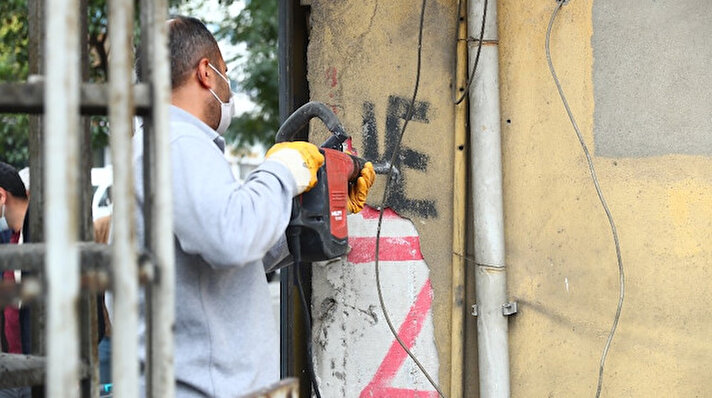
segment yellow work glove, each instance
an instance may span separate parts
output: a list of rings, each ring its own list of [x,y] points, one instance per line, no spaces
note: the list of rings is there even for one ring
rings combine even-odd
[[[350,187],[349,191],[348,210],[353,214],[360,212],[364,207],[368,193],[375,180],[376,175],[373,166],[371,162],[367,162],[362,169],[358,178],[354,184]]]
[[[316,175],[317,171],[324,163],[324,157],[316,146],[308,142],[299,141],[293,142],[284,142],[276,144],[265,154],[266,159],[278,161],[288,168],[296,182],[298,195],[314,187],[317,181]]]

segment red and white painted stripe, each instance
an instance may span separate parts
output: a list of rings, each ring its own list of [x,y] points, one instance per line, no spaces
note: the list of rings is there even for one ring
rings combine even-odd
[[[378,302],[374,267],[378,211],[367,206],[361,213],[349,216],[349,243],[351,248],[346,261],[334,262],[315,267],[313,274],[313,298],[315,349],[315,359],[323,396],[397,397],[437,397],[437,392],[432,388],[389,331]],[[437,380],[439,363],[435,344],[431,308],[433,295],[429,277],[429,269],[422,256],[418,234],[412,222],[387,209],[384,213],[379,254],[382,288],[388,312],[399,336]]]

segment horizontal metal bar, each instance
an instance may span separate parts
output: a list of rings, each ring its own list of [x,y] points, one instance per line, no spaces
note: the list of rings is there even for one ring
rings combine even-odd
[[[0,248],[0,270],[42,271],[44,266],[46,247],[46,243],[28,243],[20,245],[3,245]],[[79,245],[81,256],[81,262],[85,270],[90,269],[101,268],[108,269],[111,261],[111,253],[109,245],[86,242]]]
[[[20,245],[0,245],[0,271],[15,270],[34,272],[42,272],[44,268],[46,245],[42,243],[28,243]],[[109,245],[91,242],[80,242],[79,245],[81,270],[83,278],[87,279],[88,286],[95,286],[90,282],[96,279],[99,288],[105,288],[102,275],[110,275],[110,267],[112,259],[111,247]],[[143,283],[147,283],[153,280],[155,272],[153,262],[148,254],[144,252],[138,255],[139,271],[139,280]]]
[[[44,357],[28,355],[0,353],[0,389],[41,385],[45,383],[46,361]],[[88,367],[83,364],[80,367],[80,378],[88,376]]]
[[[33,83],[0,83],[0,113],[16,113],[39,114],[44,113],[44,82],[35,82]],[[80,111],[82,115],[108,115],[108,107],[109,101],[108,84],[82,83],[80,90]],[[150,87],[147,83],[134,85],[134,97],[135,113],[142,116],[151,113],[151,102]]]

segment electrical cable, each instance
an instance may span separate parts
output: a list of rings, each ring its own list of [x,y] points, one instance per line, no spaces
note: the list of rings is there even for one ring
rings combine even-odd
[[[295,270],[297,278],[297,284],[301,299],[301,302],[305,316],[305,321],[307,353],[308,369],[314,393],[317,398],[321,398],[319,387],[316,379],[313,361],[313,354],[311,333],[312,327],[311,323],[310,310],[308,303],[307,303],[301,276],[301,264],[297,265]]]
[[[415,363],[430,383],[437,391],[440,397],[445,397],[440,388],[421,363],[408,348],[398,335],[388,313],[384,302],[380,280],[379,256],[380,242],[380,238],[383,216],[390,185],[393,177],[394,166],[398,158],[400,152],[401,144],[407,126],[412,116],[419,87],[421,71],[422,47],[422,42],[424,22],[424,17],[427,0],[422,0],[419,29],[416,74],[415,83],[413,93],[405,119],[403,127],[398,137],[389,165],[386,182],[379,212],[375,249],[375,262],[376,284],[379,301],[384,317],[391,332],[402,348]]]
[[[616,312],[612,326],[602,354],[600,362],[596,398],[600,397],[601,390],[606,359],[615,333],[620,319],[625,295],[625,278],[619,239],[616,227],[612,216],[599,184],[591,156],[582,136],[581,132],[576,122],[553,66],[550,50],[550,39],[552,27],[559,10],[570,0],[556,0],[558,3],[552,14],[548,27],[546,37],[546,54],[550,72],[553,78],[562,101],[586,157],[591,176],[599,199],[608,219],[614,240],[618,264],[620,293]]]
[[[312,329],[310,312],[310,308],[307,302],[302,280],[301,275],[302,268],[301,257],[300,234],[300,228],[296,227],[292,227],[290,231],[290,239],[287,240],[290,252],[294,261],[294,271],[296,275],[296,280],[305,321],[305,340],[307,352],[307,368],[314,393],[317,398],[321,398],[321,396],[315,374],[313,359],[312,341],[311,334]]]
[[[470,87],[474,79],[475,74],[479,61],[484,38],[486,19],[488,4],[488,0],[484,0],[480,34],[478,41],[478,46],[472,70],[468,78],[461,96],[456,99],[456,91],[453,96],[454,105],[459,105],[466,98],[469,93]],[[455,44],[457,47],[459,29],[457,27],[462,16],[461,9],[462,0],[458,0],[458,8],[456,28],[456,37]],[[452,76],[456,76],[454,72]]]

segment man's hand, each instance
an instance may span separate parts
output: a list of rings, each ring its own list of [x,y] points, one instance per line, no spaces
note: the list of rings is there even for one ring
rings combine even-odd
[[[284,142],[276,144],[269,150],[265,156],[268,159],[278,161],[288,168],[296,182],[298,195],[314,187],[317,181],[316,175],[317,171],[324,163],[324,157],[316,146],[308,142],[299,141],[293,142]]]
[[[367,162],[362,169],[359,177],[354,184],[350,187],[349,192],[348,210],[354,214],[360,212],[364,207],[368,193],[375,180],[376,175],[373,166],[371,162]]]

